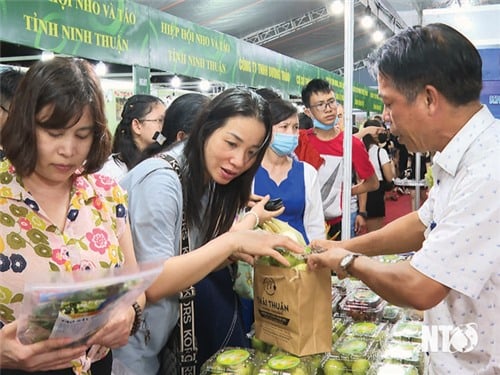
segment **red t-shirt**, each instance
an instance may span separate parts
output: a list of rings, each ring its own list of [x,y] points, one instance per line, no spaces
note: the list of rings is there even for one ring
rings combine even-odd
[[[304,161],[317,160],[318,154],[323,161],[318,170],[318,174],[320,185],[324,211],[326,220],[330,225],[339,222],[342,216],[341,203],[341,197],[343,178],[343,150],[344,132],[340,132],[335,138],[327,141],[320,140],[314,133],[314,129],[300,130],[300,138],[299,145],[295,151],[298,158]],[[375,172],[363,143],[357,137],[352,137],[352,163],[354,171],[356,172],[360,179],[366,179],[372,176]]]

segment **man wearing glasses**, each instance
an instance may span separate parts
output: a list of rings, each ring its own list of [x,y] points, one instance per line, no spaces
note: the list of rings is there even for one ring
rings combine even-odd
[[[340,240],[341,222],[342,215],[341,204],[341,197],[343,177],[343,143],[344,133],[338,125],[337,104],[333,89],[329,83],[322,79],[312,79],[302,90],[302,101],[305,107],[304,113],[313,120],[313,128],[300,131],[299,144],[295,152],[299,159],[311,162],[318,170],[324,212],[327,223],[329,225],[328,238]],[[351,195],[356,195],[377,189],[379,185],[378,180],[363,143],[353,136],[352,143],[352,161],[353,171],[361,182],[351,187]],[[322,162],[318,163],[317,155],[321,156]]]

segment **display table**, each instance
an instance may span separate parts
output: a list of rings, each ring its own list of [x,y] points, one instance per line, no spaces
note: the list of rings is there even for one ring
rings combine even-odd
[[[407,187],[426,187],[427,183],[425,179],[419,180],[409,179],[405,178],[401,179],[396,177],[393,181],[396,186]]]

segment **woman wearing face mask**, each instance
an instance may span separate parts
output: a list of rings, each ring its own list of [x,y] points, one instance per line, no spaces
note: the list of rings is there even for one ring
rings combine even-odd
[[[298,143],[299,123],[297,109],[292,103],[284,100],[267,88],[256,91],[268,101],[271,113],[271,122],[273,126],[273,137],[254,179],[254,194],[263,196],[268,195],[272,198],[282,198],[285,209],[277,218],[286,222],[294,228],[301,232],[306,242],[326,237],[322,204],[317,172],[310,164],[296,160],[292,155]]]

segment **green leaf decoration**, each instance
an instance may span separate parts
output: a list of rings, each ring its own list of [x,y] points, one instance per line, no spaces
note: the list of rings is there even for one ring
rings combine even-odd
[[[23,301],[24,295],[20,293],[19,293],[15,295],[14,295],[11,300],[10,303],[14,303],[21,302]]]
[[[51,271],[58,272],[59,272],[59,267],[55,264],[53,262],[49,262],[49,266]]]

